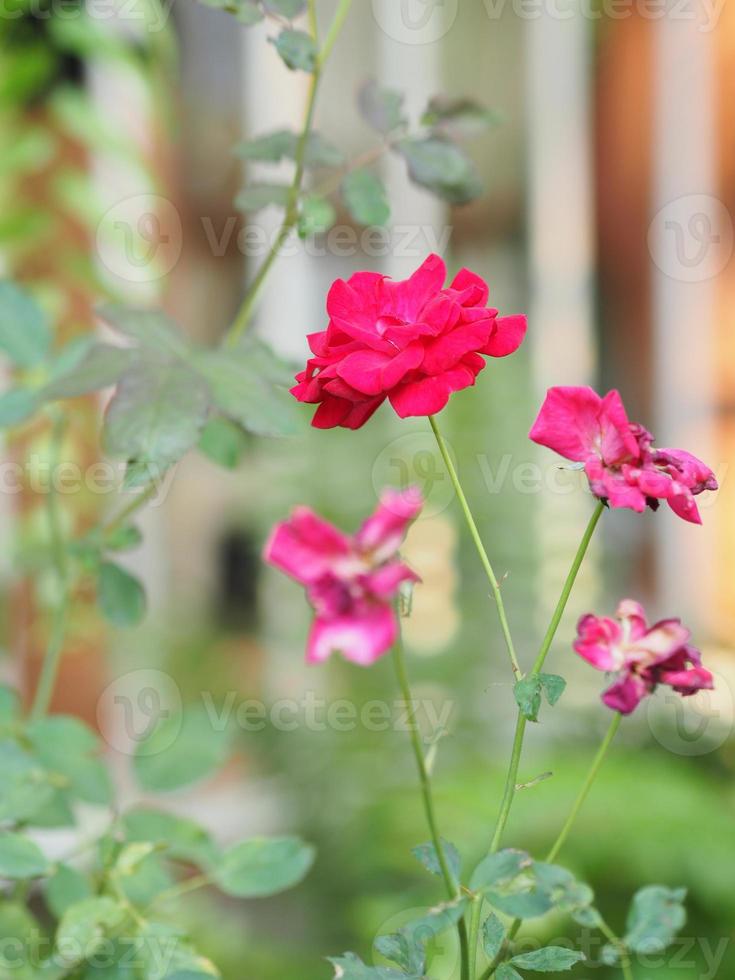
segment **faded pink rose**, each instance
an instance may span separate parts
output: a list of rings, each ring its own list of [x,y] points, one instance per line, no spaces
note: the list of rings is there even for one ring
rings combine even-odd
[[[662,620],[649,627],[642,605],[627,598],[619,604],[615,619],[588,614],[579,619],[577,639],[574,644],[575,651],[599,670],[616,673],[618,680],[603,694],[602,699],[607,706],[623,714],[630,714],[644,697],[653,692],[658,684],[667,684],[683,696],[691,695],[702,689],[713,689],[713,676],[701,664],[701,654],[689,642],[691,632],[677,619]]]
[[[479,276],[463,268],[445,289],[446,267],[439,255],[430,255],[408,280],[396,281],[375,272],[358,272],[347,281],[335,280],[327,297],[328,328],[307,338],[313,355],[298,375],[292,393],[300,401],[319,405],[311,423],[318,428],[344,427],[356,430],[366,422],[387,397],[400,417],[433,415],[443,409],[452,393],[472,385],[485,364],[483,356],[502,357],[517,350],[527,329],[525,316],[499,317],[496,309],[487,308],[488,286]]]
[[[693,523],[702,523],[694,497],[705,490],[717,490],[717,482],[712,471],[697,458],[682,450],[653,448],[651,435],[645,428],[629,421],[619,393],[615,389],[602,398],[590,387],[555,387],[550,389],[530,433],[532,440],[557,452],[568,459],[583,463],[593,493],[613,507],[626,507],[641,513],[648,506],[657,509],[660,500],[665,500],[677,515]]]
[[[366,667],[389,651],[396,639],[398,627],[393,601],[402,583],[420,579],[397,555],[409,525],[423,507],[422,495],[415,487],[402,492],[390,489],[383,492],[377,509],[362,525],[354,536],[347,535],[306,507],[297,507],[287,520],[275,526],[264,550],[264,559],[303,585],[316,616],[307,642],[307,663],[321,663],[334,652],[340,652],[345,658]]]

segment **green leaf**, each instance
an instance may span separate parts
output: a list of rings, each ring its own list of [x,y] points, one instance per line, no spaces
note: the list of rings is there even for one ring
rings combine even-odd
[[[246,26],[252,26],[262,21],[264,16],[257,3],[256,0],[235,0],[234,5],[234,9],[238,20]]]
[[[558,701],[566,688],[566,680],[559,675],[542,673],[539,676],[543,690],[549,705],[553,707]]]
[[[307,196],[301,200],[297,229],[300,237],[304,238],[327,231],[334,223],[336,219],[335,209],[327,199],[315,196]]]
[[[138,744],[133,764],[137,779],[143,789],[156,792],[170,792],[199,781],[224,764],[230,752],[230,734],[225,730],[217,730],[203,706],[197,705],[180,714],[173,714],[163,718],[152,732]]]
[[[210,459],[215,463],[227,469],[234,470],[240,463],[248,444],[248,439],[240,426],[223,417],[214,417],[206,424],[199,441],[199,449]]]
[[[475,869],[471,877],[469,886],[472,891],[484,891],[493,886],[514,880],[523,872],[532,867],[532,861],[529,855],[525,852],[513,849],[505,849],[494,854],[489,855],[482,860]]]
[[[44,892],[47,906],[54,916],[59,920],[74,905],[87,899],[92,896],[92,890],[89,882],[82,874],[67,864],[60,864],[53,875],[46,883]]]
[[[443,933],[455,925],[463,915],[468,903],[468,898],[462,897],[451,902],[443,903],[429,910],[426,914],[411,922],[404,928],[404,932],[411,936],[416,941],[424,944],[433,938]]]
[[[539,674],[531,674],[524,677],[515,684],[514,689],[515,700],[521,712],[526,719],[533,722],[537,721],[541,703],[541,683]]]
[[[374,949],[381,955],[397,965],[407,974],[414,976],[423,976],[425,969],[425,963],[426,957],[424,948],[403,930],[398,933],[377,937],[374,943]]]
[[[306,0],[263,0],[263,4],[266,11],[271,14],[284,17],[288,19],[293,19],[302,13],[306,8]]]
[[[347,174],[342,183],[342,194],[345,204],[354,220],[366,226],[385,225],[390,215],[390,210],[384,185],[380,179],[370,171],[365,169],[358,169]]]
[[[104,304],[97,311],[100,318],[123,336],[136,340],[142,348],[164,355],[185,358],[190,350],[190,345],[175,322],[160,310],[139,309],[112,304]]]
[[[492,913],[485,921],[482,931],[483,948],[486,955],[492,962],[501,950],[506,934],[506,929],[502,922],[495,913]]]
[[[48,775],[31,754],[20,748],[17,742],[8,739],[0,742],[0,823],[33,821],[37,813],[49,803],[55,794]]]
[[[19,880],[31,878],[46,874],[49,869],[49,863],[40,849],[35,843],[23,835],[15,833],[2,833],[0,837],[0,878],[7,878],[13,880]]]
[[[495,972],[495,980],[524,980],[521,976],[513,967],[506,963],[500,964]]]
[[[4,352],[16,366],[23,368],[31,368],[43,362],[49,353],[52,337],[51,327],[45,313],[27,291],[8,281],[0,281],[0,350]]]
[[[104,541],[105,548],[111,551],[120,552],[132,550],[138,547],[143,541],[143,536],[139,528],[134,525],[125,525],[115,528],[105,536]]]
[[[39,398],[36,392],[26,388],[17,387],[6,392],[0,396],[0,427],[9,427],[17,425],[25,421],[35,413],[39,406]]]
[[[202,352],[198,364],[199,369],[209,385],[214,403],[222,413],[243,426],[247,431],[264,436],[292,435],[298,432],[303,428],[295,399],[287,390],[275,384],[265,375],[262,362],[266,358],[261,349],[256,352],[246,346]]]
[[[244,159],[276,163],[284,159],[295,160],[301,136],[290,130],[281,129],[243,143],[236,148],[236,153]],[[344,154],[333,144],[316,131],[312,131],[308,134],[305,155],[305,166],[310,167],[335,167],[344,163]]]
[[[421,119],[421,124],[432,128],[435,134],[454,139],[468,138],[479,134],[498,124],[498,114],[485,108],[474,100],[469,98],[451,98],[444,95],[432,97]]]
[[[538,674],[530,674],[518,681],[514,688],[515,698],[521,712],[529,721],[537,722],[541,703],[541,694],[544,693],[550,706],[554,706],[562,695],[566,687],[566,681],[560,676],[552,674],[542,673]]]
[[[289,130],[282,129],[261,136],[238,145],[235,152],[241,157],[248,160],[277,163],[286,158],[293,158],[298,140],[297,135]]]
[[[86,725],[78,719],[70,716],[54,715],[29,724],[26,733],[36,755],[46,770],[63,778],[67,785],[68,791],[73,797],[92,804],[109,805],[113,796],[111,782],[105,765],[96,756],[99,750],[97,739]]]
[[[313,864],[315,857],[315,849],[296,838],[258,838],[235,845],[222,856],[213,871],[212,878],[222,891],[231,896],[242,898],[264,897],[273,895],[295,886],[303,880]]]
[[[507,915],[517,918],[524,919],[535,918],[546,914],[554,906],[547,895],[535,885],[531,885],[515,891],[489,891],[485,896],[487,901],[491,906]]]
[[[288,68],[295,70],[301,70],[311,73],[315,70],[318,56],[318,50],[312,37],[303,31],[286,28],[274,39],[269,39]]]
[[[42,390],[41,396],[49,400],[78,397],[117,384],[122,376],[139,358],[137,351],[100,343],[91,347],[77,363],[48,383]]]
[[[297,369],[277,355],[266,343],[251,334],[246,334],[234,348],[228,348],[235,358],[244,360],[251,371],[255,372],[264,379],[274,384],[286,387],[293,385],[294,375]]]
[[[662,951],[669,945],[686,922],[686,910],[683,904],[686,897],[686,889],[670,889],[664,886],[653,885],[645,887],[637,892],[633,899],[627,922],[625,935],[622,940],[628,948],[637,953],[654,953]]]
[[[116,393],[107,410],[103,438],[106,451],[112,455],[127,458],[143,468],[150,468],[151,474],[162,473],[196,444],[207,417],[210,396],[206,384],[182,362],[157,363],[153,359],[142,363],[122,377]]]
[[[571,970],[576,964],[586,960],[585,955],[581,952],[562,947],[555,947],[551,946],[515,956],[510,960],[511,964],[520,968],[538,972],[555,972]]]
[[[86,899],[69,907],[60,921],[56,936],[56,951],[54,959],[57,963],[70,967],[92,957],[95,951],[106,941],[106,937],[112,934],[125,923],[127,916],[125,909],[117,902],[105,895]]]
[[[572,873],[563,867],[534,861],[533,868],[534,876],[539,885],[549,897],[554,907],[562,911],[573,913],[589,907],[594,899],[594,893],[588,885],[578,881]]]
[[[345,163],[345,156],[341,150],[317,131],[311,131],[308,136],[305,154],[305,165],[310,168],[337,167]]]
[[[362,960],[353,953],[349,952],[340,957],[327,959],[332,964],[335,970],[334,976],[335,980],[406,980],[406,974],[388,967],[367,967]],[[420,977],[410,977],[410,980],[420,980]]]
[[[437,876],[441,876],[442,872],[435,846],[430,842],[414,847],[411,852],[424,867],[431,873]],[[455,883],[459,882],[461,866],[461,858],[456,846],[442,838],[441,843],[445,861]]]
[[[403,112],[404,95],[398,91],[382,87],[374,80],[369,80],[360,89],[358,93],[358,107],[361,114],[371,127],[382,134],[390,134],[399,127],[408,124]]]
[[[271,205],[286,207],[289,201],[291,189],[286,185],[267,183],[254,183],[240,191],[235,200],[235,206],[240,210],[247,212],[255,212]]]
[[[218,851],[208,832],[194,821],[167,812],[140,807],[127,812],[122,818],[122,826],[127,840],[131,842],[149,842],[165,846],[165,855],[171,859],[193,864],[205,870],[214,863],[218,855]]]
[[[145,616],[147,605],[145,591],[140,581],[120,566],[110,562],[104,562],[100,565],[98,579],[98,603],[103,614],[108,621],[119,627],[131,627],[140,623]]]
[[[397,144],[396,148],[406,161],[410,178],[416,183],[426,188],[443,200],[456,205],[467,203],[481,195],[483,188],[474,166],[463,150],[451,142],[435,137],[406,139]]]
[[[179,928],[166,924],[147,922],[139,934],[140,944],[141,976],[148,980],[198,980],[202,978],[219,977],[219,973],[212,962],[199,954],[183,935]]]

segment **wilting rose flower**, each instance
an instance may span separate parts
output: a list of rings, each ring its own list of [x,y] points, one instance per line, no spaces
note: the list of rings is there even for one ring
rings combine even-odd
[[[677,515],[690,522],[702,523],[694,496],[705,490],[717,490],[717,482],[712,471],[697,458],[682,450],[653,448],[651,435],[645,428],[629,421],[619,393],[615,389],[602,398],[590,387],[555,387],[550,389],[530,433],[532,440],[557,452],[568,459],[583,463],[593,493],[614,507],[626,507],[641,513],[648,506],[656,509],[660,500],[665,500]]]
[[[483,356],[502,357],[515,351],[523,340],[527,324],[524,316],[499,317],[496,309],[487,308],[488,286],[480,277],[464,268],[445,289],[446,267],[440,256],[430,255],[410,278],[399,282],[374,272],[358,272],[347,281],[336,280],[327,297],[328,328],[307,338],[313,355],[307,362],[306,369],[296,376],[297,385],[290,390],[299,401],[318,404],[312,423],[317,428],[345,427],[356,430],[366,422],[387,397],[399,416],[427,416],[441,411],[452,393],[474,384],[485,363]]]
[[[689,642],[691,632],[677,619],[666,619],[648,627],[643,607],[637,602],[628,598],[619,604],[615,619],[588,614],[579,620],[577,639],[574,644],[575,651],[599,670],[614,672],[619,676],[616,682],[603,694],[602,699],[607,706],[623,714],[630,714],[644,697],[653,692],[658,684],[667,684],[683,696],[691,695],[702,689],[713,689],[713,676],[701,664],[701,655]]]
[[[359,665],[368,666],[389,650],[397,637],[398,624],[392,601],[403,582],[420,579],[397,555],[409,525],[422,509],[423,501],[418,489],[411,488],[403,493],[391,489],[383,492],[377,509],[362,525],[354,536],[347,535],[306,507],[297,507],[288,520],[276,525],[264,550],[264,559],[290,576],[305,587],[307,596],[316,613],[307,644],[307,663],[321,663],[335,651]]]

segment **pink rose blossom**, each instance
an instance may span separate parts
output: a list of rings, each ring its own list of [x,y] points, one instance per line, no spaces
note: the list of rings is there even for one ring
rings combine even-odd
[[[446,267],[440,256],[430,255],[408,280],[396,281],[375,272],[358,272],[347,281],[335,280],[327,297],[328,328],[307,338],[313,355],[307,362],[305,370],[296,375],[297,385],[290,390],[299,401],[318,404],[312,423],[317,428],[345,427],[356,430],[366,422],[387,397],[399,416],[428,416],[443,409],[452,393],[472,385],[485,364],[483,356],[502,357],[517,350],[527,329],[525,316],[499,317],[496,309],[487,308],[488,286],[480,277],[464,268],[445,289]]]
[[[619,604],[615,619],[588,614],[579,619],[577,639],[574,644],[575,651],[599,670],[615,672],[619,679],[603,694],[602,699],[607,706],[623,714],[630,714],[644,697],[654,691],[658,684],[667,684],[683,696],[689,696],[702,689],[713,689],[712,674],[701,666],[701,655],[689,642],[691,632],[677,619],[666,619],[648,627],[643,606],[628,598]]]
[[[385,490],[376,509],[353,537],[344,533],[306,507],[297,507],[288,520],[275,526],[264,550],[264,559],[303,585],[316,614],[307,645],[307,663],[321,663],[336,651],[341,652],[345,658],[363,666],[369,666],[390,649],[397,636],[398,625],[392,601],[404,581],[419,581],[418,577],[397,555],[409,525],[423,507],[422,495],[415,487],[404,492]]]
[[[656,509],[660,500],[665,500],[677,515],[693,523],[702,523],[694,496],[706,490],[717,490],[717,482],[711,470],[697,458],[682,450],[657,449],[652,446],[652,436],[645,428],[629,421],[619,393],[615,389],[602,398],[590,387],[555,387],[550,389],[530,433],[531,439],[569,459],[583,463],[593,493],[613,507],[627,507],[641,513],[647,506]]]

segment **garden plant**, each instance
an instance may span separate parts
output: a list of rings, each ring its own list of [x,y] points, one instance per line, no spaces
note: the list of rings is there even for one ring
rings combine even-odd
[[[405,117],[402,94],[368,81],[358,93],[359,110],[374,134],[374,143],[352,161],[312,125],[322,74],[350,10],[350,0],[339,0],[331,22],[321,25],[315,0],[235,0],[218,4],[246,27],[267,19],[273,44],[288,69],[310,76],[303,129],[263,133],[236,149],[245,161],[293,163],[292,182],[249,184],[237,198],[242,211],[281,208],[281,226],[220,346],[195,346],[164,313],[106,303],[98,316],[120,340],[119,345],[88,337],[59,346],[48,306],[18,283],[0,283],[0,349],[13,367],[13,386],[0,397],[0,421],[7,429],[38,428],[46,434],[50,467],[62,462],[77,398],[114,387],[104,420],[102,448],[126,464],[123,489],[136,492],[127,506],[81,535],[71,535],[54,488],[46,493],[46,522],[27,566],[49,580],[53,619],[43,669],[28,711],[10,688],[0,690],[0,877],[7,883],[0,911],[4,977],[30,978],[188,978],[219,975],[216,965],[200,955],[177,924],[176,899],[208,885],[238,900],[269,896],[296,885],[307,875],[317,855],[309,844],[292,837],[247,839],[222,849],[198,823],[149,806],[120,812],[96,735],[77,718],[49,713],[64,648],[69,613],[79,589],[93,583],[101,612],[117,627],[133,626],[146,614],[144,587],[115,557],[141,540],[134,518],[185,453],[197,449],[221,465],[234,468],[247,453],[248,433],[263,438],[297,435],[311,404],[313,427],[347,427],[359,453],[360,430],[381,406],[403,418],[425,418],[440,452],[499,617],[518,714],[504,786],[484,855],[467,854],[441,822],[434,802],[430,751],[415,721],[409,735],[427,824],[414,851],[435,900],[425,915],[376,940],[374,949],[331,955],[334,976],[346,980],[431,979],[426,946],[450,930],[457,934],[459,980],[501,980],[569,970],[585,959],[583,951],[559,944],[521,952],[514,942],[523,922],[557,910],[605,937],[599,958],[631,980],[636,955],[666,948],[685,921],[685,893],[672,882],[640,884],[625,923],[608,923],[596,907],[593,890],[558,862],[621,722],[661,684],[686,697],[714,684],[687,629],[676,617],[650,624],[636,599],[616,596],[600,614],[585,612],[568,646],[593,667],[612,676],[602,696],[611,723],[548,854],[534,855],[513,847],[512,817],[527,726],[562,708],[566,681],[545,666],[593,535],[608,507],[639,513],[669,504],[657,519],[701,523],[696,496],[717,487],[712,470],[684,449],[657,448],[644,426],[630,422],[617,390],[602,397],[587,386],[550,388],[529,438],[585,470],[594,503],[553,614],[534,657],[516,648],[499,581],[441,431],[441,413],[452,397],[492,375],[525,342],[527,319],[488,307],[489,286],[466,268],[449,279],[443,258],[430,254],[404,282],[368,270],[334,282],[326,299],[327,328],[307,335],[312,356],[298,375],[249,330],[270,271],[288,237],[322,235],[335,223],[337,195],[355,222],[369,226],[387,223],[391,206],[375,165],[386,152],[403,158],[409,179],[455,205],[479,196],[481,184],[462,141],[493,123],[493,114],[472,100],[433,96],[417,124]],[[354,534],[335,527],[299,499],[265,544],[264,559],[303,586],[315,616],[306,645],[308,662],[325,670],[334,654],[366,670],[381,657],[392,658],[401,695],[413,701],[400,633],[423,572],[401,559],[401,542],[424,504],[420,487],[388,487]],[[163,721],[138,748],[132,764],[140,785],[150,793],[176,790],[226,761],[227,742],[193,714]],[[34,831],[73,824],[79,802],[106,806],[114,816],[97,840],[81,841],[63,861],[48,859]],[[172,747],[168,736],[171,724],[180,726]]]

